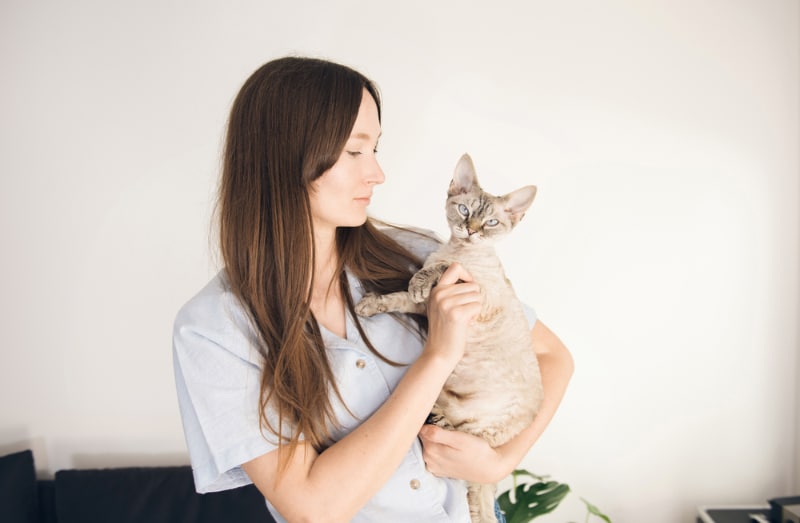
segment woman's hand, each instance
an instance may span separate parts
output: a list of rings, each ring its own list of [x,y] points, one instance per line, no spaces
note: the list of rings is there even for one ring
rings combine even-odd
[[[442,275],[430,294],[427,313],[428,319],[428,334],[426,346],[426,352],[444,357],[454,365],[462,358],[466,342],[467,328],[472,320],[480,313],[481,305],[480,287],[473,279],[469,272],[461,265],[454,262]]]
[[[418,434],[423,444],[423,456],[429,471],[435,475],[455,478],[481,483],[495,483],[507,476],[516,468],[549,424],[562,399],[574,369],[574,365],[571,354],[558,337],[540,321],[536,321],[531,332],[533,347],[537,355],[545,397],[533,422],[510,440],[494,449],[483,439],[464,433],[446,430],[430,425],[424,425]]]
[[[514,467],[515,463],[507,463],[500,449],[493,448],[482,438],[462,432],[448,430],[432,425],[424,425],[419,433],[423,446],[423,457],[428,470],[433,474],[440,477],[448,477],[478,483],[492,484],[498,482],[510,474]]]

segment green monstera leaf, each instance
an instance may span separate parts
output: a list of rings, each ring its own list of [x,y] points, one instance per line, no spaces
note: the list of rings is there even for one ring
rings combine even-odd
[[[499,505],[505,516],[508,523],[527,523],[540,516],[552,512],[570,492],[570,486],[556,481],[548,480],[548,476],[539,476],[523,469],[519,469],[512,472],[513,488],[504,492],[497,499]],[[581,497],[581,500],[587,508],[586,523],[594,516],[608,523],[612,523],[611,519],[594,505],[587,500]],[[518,485],[518,477],[528,477],[534,480],[534,483],[526,482]]]
[[[602,519],[608,523],[612,523],[609,517],[603,513],[594,505],[585,499],[581,497],[581,499],[587,507],[588,513],[596,516]],[[587,517],[588,520],[588,514]]]
[[[537,517],[553,511],[570,491],[569,485],[553,481],[548,481],[546,477],[534,475],[526,470],[519,469],[512,472],[514,483],[513,489],[502,493],[498,499],[498,503],[505,516],[508,523],[527,523]],[[534,479],[536,483],[526,483],[518,485],[516,479],[521,476],[528,476]]]

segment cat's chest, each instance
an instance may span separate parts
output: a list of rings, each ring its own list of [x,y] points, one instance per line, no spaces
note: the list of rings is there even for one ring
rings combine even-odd
[[[455,249],[446,247],[429,258],[428,263],[442,261],[451,264],[455,262],[459,263],[468,271],[475,281],[481,285],[487,299],[491,301],[505,300],[514,295],[510,283],[506,277],[503,267],[499,259],[492,250]]]

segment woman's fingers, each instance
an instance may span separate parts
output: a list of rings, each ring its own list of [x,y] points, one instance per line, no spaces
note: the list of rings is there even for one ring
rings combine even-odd
[[[423,445],[423,458],[429,471],[435,475],[467,480],[479,483],[495,483],[507,475],[506,468],[502,455],[482,438],[462,432],[446,430],[435,426],[426,425],[421,428],[419,435]]]
[[[461,279],[457,277],[456,281],[449,282],[440,280],[431,295],[431,301],[439,314],[443,314],[446,320],[462,322],[471,320],[479,313],[481,301],[480,286],[470,281],[463,281],[455,283]],[[454,278],[460,275],[472,278],[466,271],[462,273],[455,271],[449,275]]]
[[[481,293],[480,286],[474,282],[471,274],[461,264],[453,263],[443,274],[431,293],[428,303],[428,317],[429,321],[428,344],[429,349],[446,355],[456,361],[462,356],[466,343],[467,330],[470,322],[480,313],[481,305]]]
[[[444,285],[453,284],[461,282],[472,282],[473,280],[472,276],[459,262],[453,262],[442,275],[439,280],[438,285]]]

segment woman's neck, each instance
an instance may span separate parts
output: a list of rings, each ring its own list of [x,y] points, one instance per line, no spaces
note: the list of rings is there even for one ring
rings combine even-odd
[[[311,295],[315,295],[320,288],[327,289],[331,287],[334,280],[338,280],[337,270],[338,264],[338,252],[336,247],[335,234],[335,229],[328,231],[320,231],[315,233],[314,250],[314,265],[313,270],[314,288]]]
[[[311,309],[317,321],[330,331],[342,338],[346,337],[346,329],[344,301],[339,283],[340,279],[339,268],[339,259],[335,241],[335,232],[325,236],[315,235],[315,261],[313,283],[313,287],[311,291]]]

